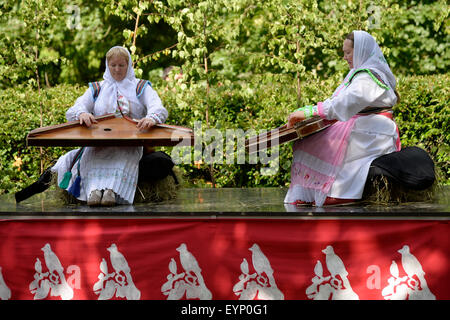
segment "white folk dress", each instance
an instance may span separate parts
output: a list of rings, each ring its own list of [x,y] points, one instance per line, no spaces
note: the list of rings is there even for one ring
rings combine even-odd
[[[331,97],[313,107],[314,113],[325,119],[338,121],[329,128],[306,139],[297,141],[293,147],[293,161],[291,169],[291,184],[284,201],[286,203],[294,203],[298,201],[315,202],[317,206],[321,206],[327,197],[347,199],[361,199],[371,162],[378,157],[385,154],[400,150],[400,143],[397,127],[391,116],[376,114],[357,115],[367,107],[388,108],[394,106],[397,101],[397,97],[395,93],[396,81],[385,59],[381,50],[373,37],[365,31],[353,31],[354,37],[353,67]]]
[[[348,199],[361,199],[371,162],[378,157],[385,154],[397,151],[397,127],[394,121],[383,115],[373,114],[357,117],[350,135],[346,153],[342,166],[331,188],[329,197]],[[392,107],[398,101],[393,89],[387,90],[382,88],[366,73],[359,73],[353,80],[350,86],[335,98],[324,101],[322,110],[327,119],[336,119],[340,121],[347,121],[366,106],[381,107]]]
[[[86,147],[79,162],[80,175],[81,179],[79,200],[86,201],[93,190],[112,189],[118,196],[117,202],[123,204],[133,204],[138,177],[139,162],[143,153],[143,147]],[[98,98],[94,99],[92,86],[85,92],[65,114],[68,121],[78,120],[81,113],[86,112],[97,116],[117,112],[117,100],[121,105],[124,113],[134,119],[140,119],[144,117],[152,118],[157,123],[163,123],[167,118],[168,114],[155,90],[150,85],[146,85],[140,97],[136,97],[136,86],[140,80],[135,78],[130,55],[129,57],[128,72],[126,78],[120,82],[116,82],[112,77],[107,66],[104,76],[104,81],[100,82],[101,89]],[[62,180],[64,175],[69,169],[79,149],[75,149],[62,156],[51,169],[58,174],[58,186]],[[72,176],[69,187],[73,184],[78,174],[78,163],[71,168]]]
[[[346,199],[361,199],[371,162],[378,157],[391,152],[398,151],[398,138],[397,127],[394,121],[383,115],[377,114],[372,114],[360,116],[355,115],[367,106],[378,107],[391,107],[396,103],[397,99],[393,89],[387,90],[379,86],[368,73],[360,72],[353,79],[349,86],[344,87],[331,98],[324,101],[319,107],[319,111],[322,117],[329,120],[335,119],[342,122],[353,121],[352,127],[348,138],[347,147],[341,166],[338,170],[335,179],[328,192],[325,196]],[[314,189],[304,188],[300,185],[292,183],[285,198],[285,203],[292,203],[298,200],[311,202],[318,200]],[[307,155],[298,148],[297,144],[306,142],[309,138],[304,141],[298,141],[294,146],[293,163],[308,162]],[[306,165],[320,171],[317,159],[311,157],[311,162]]]
[[[80,160],[80,168],[81,184],[79,200],[86,201],[93,190],[111,189],[119,196],[118,203],[130,204],[133,203],[138,177],[139,162],[142,156],[143,151],[143,147],[86,147]],[[139,119],[145,116],[153,119],[158,123],[163,123],[166,119],[168,114],[156,92],[151,86],[147,85],[139,100],[142,103],[130,105],[131,112],[130,117],[134,119]],[[78,120],[78,115],[84,112],[91,112],[96,116],[101,115],[94,112],[95,108],[95,104],[92,91],[88,89],[83,96],[77,99],[76,104],[67,111],[66,115],[67,121]],[[52,169],[58,173],[58,185],[63,178],[64,174],[70,167],[78,149],[69,152],[60,158]],[[69,185],[72,184],[77,175],[77,163],[72,169],[72,178]]]

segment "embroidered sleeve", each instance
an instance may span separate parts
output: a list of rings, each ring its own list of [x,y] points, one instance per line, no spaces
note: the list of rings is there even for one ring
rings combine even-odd
[[[76,100],[74,105],[66,111],[66,118],[69,122],[70,121],[78,120],[81,113],[93,113],[94,103],[94,101],[91,90],[89,87],[84,94]]]
[[[157,123],[164,123],[168,116],[168,112],[162,103],[157,93],[151,86],[147,85],[144,89],[144,91],[140,98],[142,102],[146,108],[146,115],[145,117],[153,119]]]
[[[141,79],[138,83],[136,87],[136,94],[137,98],[140,98],[143,93],[144,92],[147,85],[150,85],[150,87],[152,86],[150,81]]]
[[[305,119],[307,119],[317,115],[319,115],[318,107],[317,105],[311,106],[312,105],[308,106],[307,106],[299,108],[295,111],[303,111],[305,116]]]

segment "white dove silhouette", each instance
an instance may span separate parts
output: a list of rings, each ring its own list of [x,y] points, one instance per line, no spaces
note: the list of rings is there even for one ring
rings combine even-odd
[[[67,283],[65,279],[64,270],[60,261],[56,254],[52,251],[49,242],[41,249],[44,253],[44,258],[47,268],[52,275],[55,271],[58,275],[61,283],[57,284],[55,288],[52,287],[52,295],[60,295],[63,300],[69,300],[73,298],[73,290]],[[36,261],[35,266],[36,266]]]
[[[338,275],[340,275],[342,279],[343,278],[347,276],[348,272],[346,271],[345,266],[343,262],[340,258],[340,257],[335,254],[333,247],[329,245],[325,249],[321,251],[326,254],[326,264],[328,269],[330,273],[334,278]]]
[[[318,259],[317,262],[314,268],[314,272],[319,278],[323,278],[323,268],[321,263]]]
[[[391,275],[395,277],[396,278],[400,277],[399,276],[399,270],[397,265],[395,261],[393,260],[390,267],[390,271]]]
[[[175,260],[173,259],[175,258],[171,258],[171,260],[169,264],[169,269],[171,272],[171,273],[176,275],[177,273],[177,265]]]
[[[6,284],[3,278],[2,272],[2,268],[0,266],[0,300],[9,300],[11,297],[11,291]]]
[[[36,258],[35,266],[35,270],[39,273],[42,273],[42,265],[40,260],[38,259],[40,258]]]
[[[41,249],[44,253],[44,257],[46,265],[50,272],[51,273],[56,272],[61,276],[62,273],[63,275],[64,268],[63,268],[59,259],[56,255],[51,249],[51,247],[49,243],[47,243]]]
[[[402,256],[402,260],[401,258],[403,268],[409,277],[411,278],[415,275],[422,279],[425,274],[420,263],[416,257],[410,253],[410,249],[408,245],[404,245],[402,249],[398,250],[398,251]]]
[[[255,243],[249,250],[252,251],[252,261],[254,268],[258,274],[262,274],[264,271],[267,275],[271,275],[273,274],[273,270],[268,259],[261,250],[259,246]]]
[[[130,268],[124,256],[118,250],[116,244],[113,243],[107,250],[110,252],[110,258],[111,264],[116,272],[118,272],[122,271],[125,273],[130,273]]]
[[[198,286],[194,288],[187,289],[186,296],[189,300],[190,297],[197,297],[201,300],[209,300],[212,298],[212,294],[206,286],[202,275],[201,270],[196,259],[192,253],[188,251],[185,243],[183,243],[176,249],[179,253],[180,263],[188,275],[190,272],[194,273],[198,281]]]
[[[192,271],[197,274],[197,275],[201,273],[201,270],[196,259],[192,254],[192,253],[187,250],[187,247],[185,243],[183,243],[175,250],[179,251],[180,255],[180,262],[182,266],[186,272]]]
[[[248,274],[249,272],[248,263],[246,259],[244,258],[241,264],[240,263],[240,267],[241,271],[245,274]]]

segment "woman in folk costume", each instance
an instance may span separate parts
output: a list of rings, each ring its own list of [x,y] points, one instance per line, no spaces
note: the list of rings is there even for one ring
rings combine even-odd
[[[129,204],[133,203],[138,177],[139,162],[143,154],[143,147],[85,147],[85,148],[73,150],[62,156],[51,169],[58,174],[58,185],[63,188],[80,200],[85,201],[91,206],[102,205]],[[94,117],[112,113],[121,113],[135,119],[140,119],[137,124],[138,130],[147,130],[156,124],[163,123],[168,115],[157,93],[152,88],[149,82],[136,79],[131,57],[127,49],[117,46],[110,49],[106,55],[106,69],[101,83],[90,83],[88,89],[65,114],[68,121],[79,120],[80,124],[90,127],[96,121]],[[138,93],[137,89],[138,83],[141,87]]]
[[[293,163],[291,169],[291,184],[285,198],[285,203],[301,205],[314,204],[318,206],[348,204],[361,199],[371,162],[379,156],[400,150],[400,141],[397,127],[392,116],[392,107],[398,102],[398,95],[395,90],[396,81],[375,39],[365,31],[354,31],[348,35],[343,44],[344,58],[349,63],[350,71],[331,97],[316,105],[303,107],[290,114],[287,127],[291,127],[297,122],[317,115],[324,119],[337,121],[327,129],[306,139],[297,141],[293,147]]]

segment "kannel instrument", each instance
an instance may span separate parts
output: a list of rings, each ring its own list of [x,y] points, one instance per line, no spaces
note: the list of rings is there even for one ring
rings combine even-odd
[[[287,128],[287,124],[272,130],[247,139],[245,145],[246,151],[250,154],[269,148],[292,141],[305,138],[311,135],[321,131],[327,128],[336,122],[336,120],[327,120],[323,119],[318,116],[313,117],[297,123],[291,128]]]
[[[113,114],[106,114],[108,115],[94,117],[98,122],[88,128],[77,121],[71,121],[66,123],[38,128],[31,131],[27,136],[27,146],[61,146],[65,147],[86,146],[192,146],[194,143],[194,134],[192,129],[175,125],[161,124],[157,124],[148,130],[144,131],[140,131],[136,126],[137,120],[126,117],[117,117]]]

